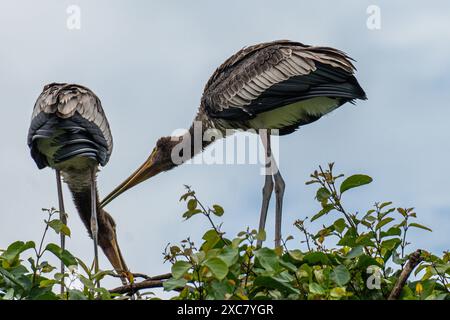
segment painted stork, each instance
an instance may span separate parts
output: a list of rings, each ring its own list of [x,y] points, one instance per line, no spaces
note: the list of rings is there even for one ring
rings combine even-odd
[[[209,129],[219,130],[225,136],[227,129],[253,129],[258,131],[266,151],[267,168],[263,190],[263,197],[260,217],[259,230],[264,230],[270,198],[274,188],[276,201],[275,245],[280,246],[283,198],[285,184],[272,156],[270,141],[270,136],[276,129],[280,135],[290,134],[302,126],[313,122],[347,102],[353,103],[356,99],[366,100],[366,95],[354,75],[355,70],[351,58],[341,51],[330,47],[311,46],[285,40],[273,41],[244,48],[225,61],[214,73],[206,85],[194,123],[201,123],[203,132]],[[194,142],[194,124],[187,133],[180,137],[164,137],[160,138],[148,159],[127,179],[122,183],[102,201],[101,206],[105,206],[123,192],[152,177],[161,172],[170,170],[180,163],[174,163],[171,154],[178,144],[187,140],[191,147],[191,155],[182,157],[186,160],[201,152],[211,141]]]
[[[105,211],[99,208],[99,198],[97,193],[96,178],[99,166],[106,166],[112,151],[113,141],[108,122],[99,99],[90,89],[76,84],[54,83],[45,86],[42,92],[35,103],[28,135],[28,144],[31,151],[31,155],[39,169],[50,167],[56,171],[56,177],[60,216],[64,224],[66,220],[61,182],[61,176],[71,191],[75,205],[81,218],[94,242],[95,270],[99,270],[97,246],[100,246],[115,269],[122,274],[127,271],[127,267],[120,251],[116,235],[116,226],[112,217]],[[61,247],[65,249],[65,238],[61,233]]]

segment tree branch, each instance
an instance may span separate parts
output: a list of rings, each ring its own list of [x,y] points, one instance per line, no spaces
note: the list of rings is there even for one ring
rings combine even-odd
[[[164,274],[152,277],[147,277],[144,281],[136,283],[125,285],[109,290],[110,293],[122,294],[129,293],[133,293],[140,290],[149,288],[153,288],[162,287],[164,282],[164,280],[168,279],[172,276],[171,273],[166,273],[168,274]]]
[[[423,259],[421,256],[421,250],[418,250],[413,253],[410,256],[408,261],[400,274],[400,275],[397,281],[388,298],[388,300],[396,300],[398,299],[405,284],[411,273],[414,269]]]

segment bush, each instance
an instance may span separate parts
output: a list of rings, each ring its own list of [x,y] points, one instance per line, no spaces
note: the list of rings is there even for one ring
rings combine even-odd
[[[372,179],[365,175],[353,175],[344,180],[342,175],[334,176],[332,163],[325,171],[321,167],[313,173],[308,185],[317,186],[316,198],[321,208],[311,219],[299,220],[294,222],[304,240],[295,242],[292,236],[285,237],[280,248],[255,247],[257,240],[265,240],[266,233],[248,229],[237,234],[234,239],[228,239],[214,220],[224,215],[224,209],[216,204],[210,208],[203,205],[190,186],[180,200],[186,202],[187,210],[182,216],[187,220],[201,215],[209,221],[211,228],[204,233],[201,244],[198,248],[189,237],[177,245],[167,245],[163,258],[171,264],[171,275],[151,278],[144,275],[129,274],[130,285],[109,290],[98,286],[99,281],[105,277],[119,277],[113,271],[104,271],[94,274],[93,268],[52,242],[45,245],[45,237],[49,229],[70,236],[70,230],[60,221],[54,218],[55,210],[44,210],[48,214],[43,235],[38,247],[34,242],[15,242],[2,251],[0,257],[0,299],[124,299],[128,298],[143,299],[155,298],[153,294],[136,294],[139,290],[162,286],[165,290],[175,292],[175,299],[253,299],[403,299],[407,300],[430,299],[449,299],[450,252],[444,252],[442,258],[420,249],[407,254],[410,244],[407,239],[408,229],[417,228],[430,232],[429,228],[416,222],[416,214],[412,208],[394,208],[391,202],[377,203],[363,215],[349,212],[345,209],[342,198],[349,190],[371,183]],[[332,212],[338,213],[338,219],[328,226],[324,226],[315,234],[310,233],[307,225]],[[68,269],[64,274],[55,272],[56,268],[43,259],[48,254],[54,254]],[[77,279],[81,281],[83,290],[74,289],[71,283]],[[64,294],[56,293],[62,282],[65,288]],[[33,253],[25,262],[21,259],[22,254]],[[144,282],[134,282],[135,277],[145,277]]]

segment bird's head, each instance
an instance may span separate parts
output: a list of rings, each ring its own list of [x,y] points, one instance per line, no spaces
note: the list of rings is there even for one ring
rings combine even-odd
[[[157,141],[156,145],[147,160],[129,177],[116,188],[101,202],[100,206],[103,207],[105,206],[121,194],[148,179],[162,172],[170,170],[179,164],[173,157],[173,151],[178,144],[182,141],[182,137],[162,137]]]

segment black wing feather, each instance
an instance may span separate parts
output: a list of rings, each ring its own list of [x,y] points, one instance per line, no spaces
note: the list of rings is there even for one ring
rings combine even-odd
[[[319,97],[337,98],[341,104],[358,99],[367,100],[365,93],[354,76],[342,69],[336,68],[322,63],[316,62],[316,70],[307,75],[303,75],[295,76],[272,86],[265,91],[249,105],[239,108],[228,108],[218,112],[210,113],[211,117],[234,121],[245,121],[254,118],[257,114],[273,110],[290,104],[309,99]]]
[[[73,117],[67,119],[63,119],[51,114],[39,113],[32,121],[28,136],[28,144],[30,148],[31,154],[39,169],[45,168],[48,164],[47,157],[38,150],[37,143],[38,139],[48,139],[55,137],[54,144],[59,147],[52,160],[56,163],[59,163],[70,159],[74,157],[85,157],[94,159],[104,166],[108,160],[108,153],[107,142],[99,128],[93,123],[85,119],[76,112]]]

